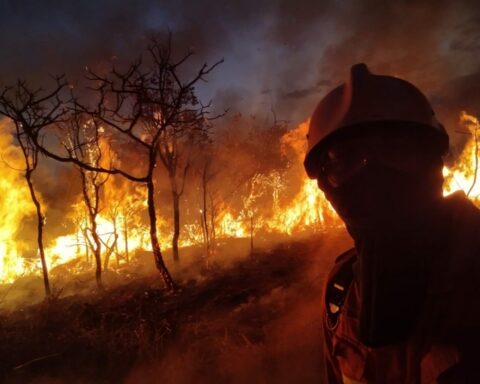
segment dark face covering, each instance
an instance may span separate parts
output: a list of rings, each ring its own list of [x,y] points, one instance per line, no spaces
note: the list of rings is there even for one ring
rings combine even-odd
[[[404,341],[415,327],[424,302],[429,278],[430,262],[440,250],[438,243],[441,219],[440,207],[442,179],[440,157],[437,161],[413,172],[401,171],[377,162],[367,162],[354,174],[340,185],[333,187],[326,184],[321,186],[327,197],[346,224],[348,230],[354,239],[359,258],[355,266],[355,273],[361,296],[358,337],[367,346],[376,347]]]

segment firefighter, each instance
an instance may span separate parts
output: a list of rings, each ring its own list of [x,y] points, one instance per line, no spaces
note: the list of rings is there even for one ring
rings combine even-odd
[[[480,290],[480,211],[460,192],[443,198],[443,156],[448,152],[449,138],[443,126],[437,119],[426,97],[411,83],[394,77],[372,74],[364,63],[352,66],[349,80],[326,95],[316,108],[311,119],[308,137],[309,148],[304,163],[307,174],[314,179],[343,221],[354,242],[354,248],[339,256],[326,282],[323,301],[324,343],[327,383],[476,383],[480,382]]]

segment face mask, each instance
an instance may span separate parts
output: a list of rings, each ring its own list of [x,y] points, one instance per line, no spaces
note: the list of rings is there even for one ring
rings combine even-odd
[[[359,257],[355,266],[355,270],[361,298],[358,337],[367,346],[376,347],[390,344],[405,340],[415,327],[424,302],[429,276],[429,264],[435,250],[435,231],[430,224],[438,199],[438,191],[441,191],[442,175],[438,172],[427,172],[419,174],[403,173],[377,165],[366,167],[340,187],[325,191],[327,197],[345,222],[354,240]]]
[[[376,164],[364,167],[362,171],[356,174],[344,184],[336,188],[324,188],[325,194],[349,229],[353,237],[357,237],[356,232],[361,236],[365,231],[401,230],[408,226],[412,226],[421,221],[423,216],[427,215],[433,205],[441,196],[441,186],[443,181],[441,172],[404,173]]]

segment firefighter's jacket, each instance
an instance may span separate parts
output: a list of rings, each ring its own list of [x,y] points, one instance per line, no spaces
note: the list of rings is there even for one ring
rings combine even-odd
[[[449,248],[444,259],[437,261],[433,267],[426,299],[417,327],[408,340],[400,344],[377,348],[368,348],[359,341],[356,335],[360,302],[358,288],[352,268],[355,262],[356,254],[353,249],[339,257],[327,281],[324,296],[323,322],[325,341],[326,383],[330,384],[343,383],[417,383],[421,384],[438,383],[480,383],[480,211],[461,193],[456,193],[444,199],[451,213],[451,227],[449,239]]]

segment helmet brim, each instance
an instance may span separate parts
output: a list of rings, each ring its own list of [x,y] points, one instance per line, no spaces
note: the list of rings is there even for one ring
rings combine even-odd
[[[380,136],[391,135],[407,137],[411,140],[418,141],[421,146],[427,153],[441,157],[447,154],[449,149],[449,138],[447,134],[431,127],[417,122],[390,120],[388,121],[377,121],[342,127],[331,133],[325,137],[308,152],[304,161],[305,170],[310,179],[316,179],[318,175],[321,162],[324,157],[327,150],[332,143],[348,138],[373,136]]]

